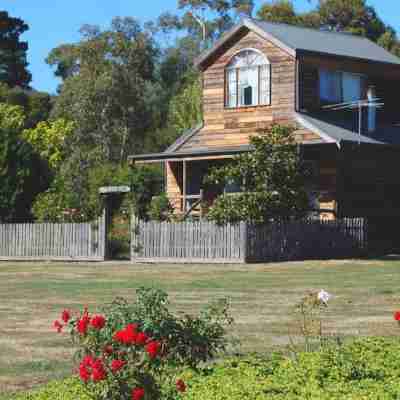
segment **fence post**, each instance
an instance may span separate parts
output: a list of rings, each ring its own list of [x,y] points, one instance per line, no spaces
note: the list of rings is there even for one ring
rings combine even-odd
[[[138,217],[132,211],[131,218],[131,261],[134,262],[136,261],[140,254],[140,245],[139,241],[140,233],[139,228],[140,230],[140,221]]]
[[[241,242],[241,246],[242,260],[245,264],[248,260],[248,226],[246,221],[241,221],[240,224]]]

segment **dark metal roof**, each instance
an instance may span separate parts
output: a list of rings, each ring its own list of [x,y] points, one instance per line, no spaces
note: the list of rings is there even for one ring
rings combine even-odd
[[[320,113],[303,113],[299,114],[300,118],[300,124],[303,119],[303,124],[308,126],[307,128],[312,129],[316,132],[320,132],[330,137],[338,144],[342,142],[351,142],[375,144],[381,144],[400,145],[400,125],[397,125],[385,123],[378,124],[376,130],[372,135],[364,131],[362,135],[358,135],[358,129],[357,114],[344,116],[333,112],[322,112]]]
[[[208,156],[233,155],[241,153],[251,151],[251,145],[243,145],[245,146],[228,147],[212,149],[205,149],[182,152],[169,152],[135,155],[129,156],[128,159],[130,161],[161,161],[169,159],[193,158],[197,157]]]
[[[263,21],[252,20],[253,23],[291,48],[295,50],[323,53],[332,55],[349,57],[400,65],[400,59],[375,43],[366,38],[348,33],[326,31],[283,24],[271,23]]]
[[[196,64],[200,66],[223,44],[241,29],[245,28],[254,31],[283,49],[293,56],[303,52],[310,52],[343,57],[347,57],[376,62],[394,64],[400,66],[400,59],[375,43],[368,39],[363,37],[346,33],[335,32],[301,27],[285,24],[267,22],[249,18],[245,18],[224,35],[216,42],[212,48],[206,51],[197,59]]]

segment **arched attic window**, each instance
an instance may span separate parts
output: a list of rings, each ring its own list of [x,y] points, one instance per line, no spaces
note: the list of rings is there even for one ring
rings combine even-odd
[[[266,57],[262,53],[257,50],[251,49],[245,49],[236,54],[231,60],[225,71],[226,76],[225,101],[225,105],[230,108],[247,106],[268,105],[271,103],[271,65]]]

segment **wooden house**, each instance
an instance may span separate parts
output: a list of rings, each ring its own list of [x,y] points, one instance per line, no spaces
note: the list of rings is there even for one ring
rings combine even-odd
[[[400,216],[400,116],[399,112],[400,82],[400,59],[367,39],[345,33],[330,32],[248,19],[244,19],[198,58],[197,65],[202,74],[203,100],[203,123],[184,134],[163,153],[131,156],[132,163],[163,162],[166,170],[166,192],[176,212],[185,213],[200,196],[210,201],[222,192],[236,191],[235,187],[206,188],[202,180],[211,166],[220,164],[240,153],[250,151],[249,136],[265,133],[272,124],[289,124],[296,127],[295,136],[304,156],[313,166],[314,178],[309,184],[310,201],[323,217],[361,217]],[[359,101],[378,97],[383,108],[366,107],[360,112],[356,109],[332,110],[326,105]]]

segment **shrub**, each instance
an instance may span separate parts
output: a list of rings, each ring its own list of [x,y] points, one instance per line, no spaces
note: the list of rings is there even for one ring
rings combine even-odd
[[[148,215],[151,220],[160,221],[168,221],[171,217],[173,210],[168,198],[165,194],[161,194],[161,195],[153,197],[150,205]]]
[[[363,338],[336,348],[331,347],[318,352],[299,352],[298,357],[291,359],[278,354],[273,354],[269,358],[251,357],[242,358],[237,357],[194,371],[188,368],[179,375],[186,381],[187,390],[183,398],[190,400],[323,400],[398,400],[400,393],[400,383],[398,379],[400,372],[400,341],[396,338]],[[85,387],[77,378],[71,378],[61,382],[53,382],[33,393],[16,396],[13,400],[89,400]],[[178,399],[180,395],[176,390],[172,396]]]
[[[210,306],[197,317],[188,316],[176,317],[168,309],[168,299],[166,293],[158,290],[141,288],[137,293],[137,303],[131,304],[122,299],[118,299],[104,309],[104,313],[97,315],[90,315],[86,309],[74,317],[69,310],[64,310],[59,321],[54,321],[54,327],[59,332],[68,327],[73,343],[78,347],[76,358],[79,362],[78,370],[80,377],[91,396],[95,399],[120,400],[130,399],[141,400],[173,399],[186,389],[185,382],[178,378],[178,373],[183,366],[197,367],[201,361],[206,361],[225,348],[225,330],[222,323],[231,321],[227,313],[227,302],[220,301]]]

